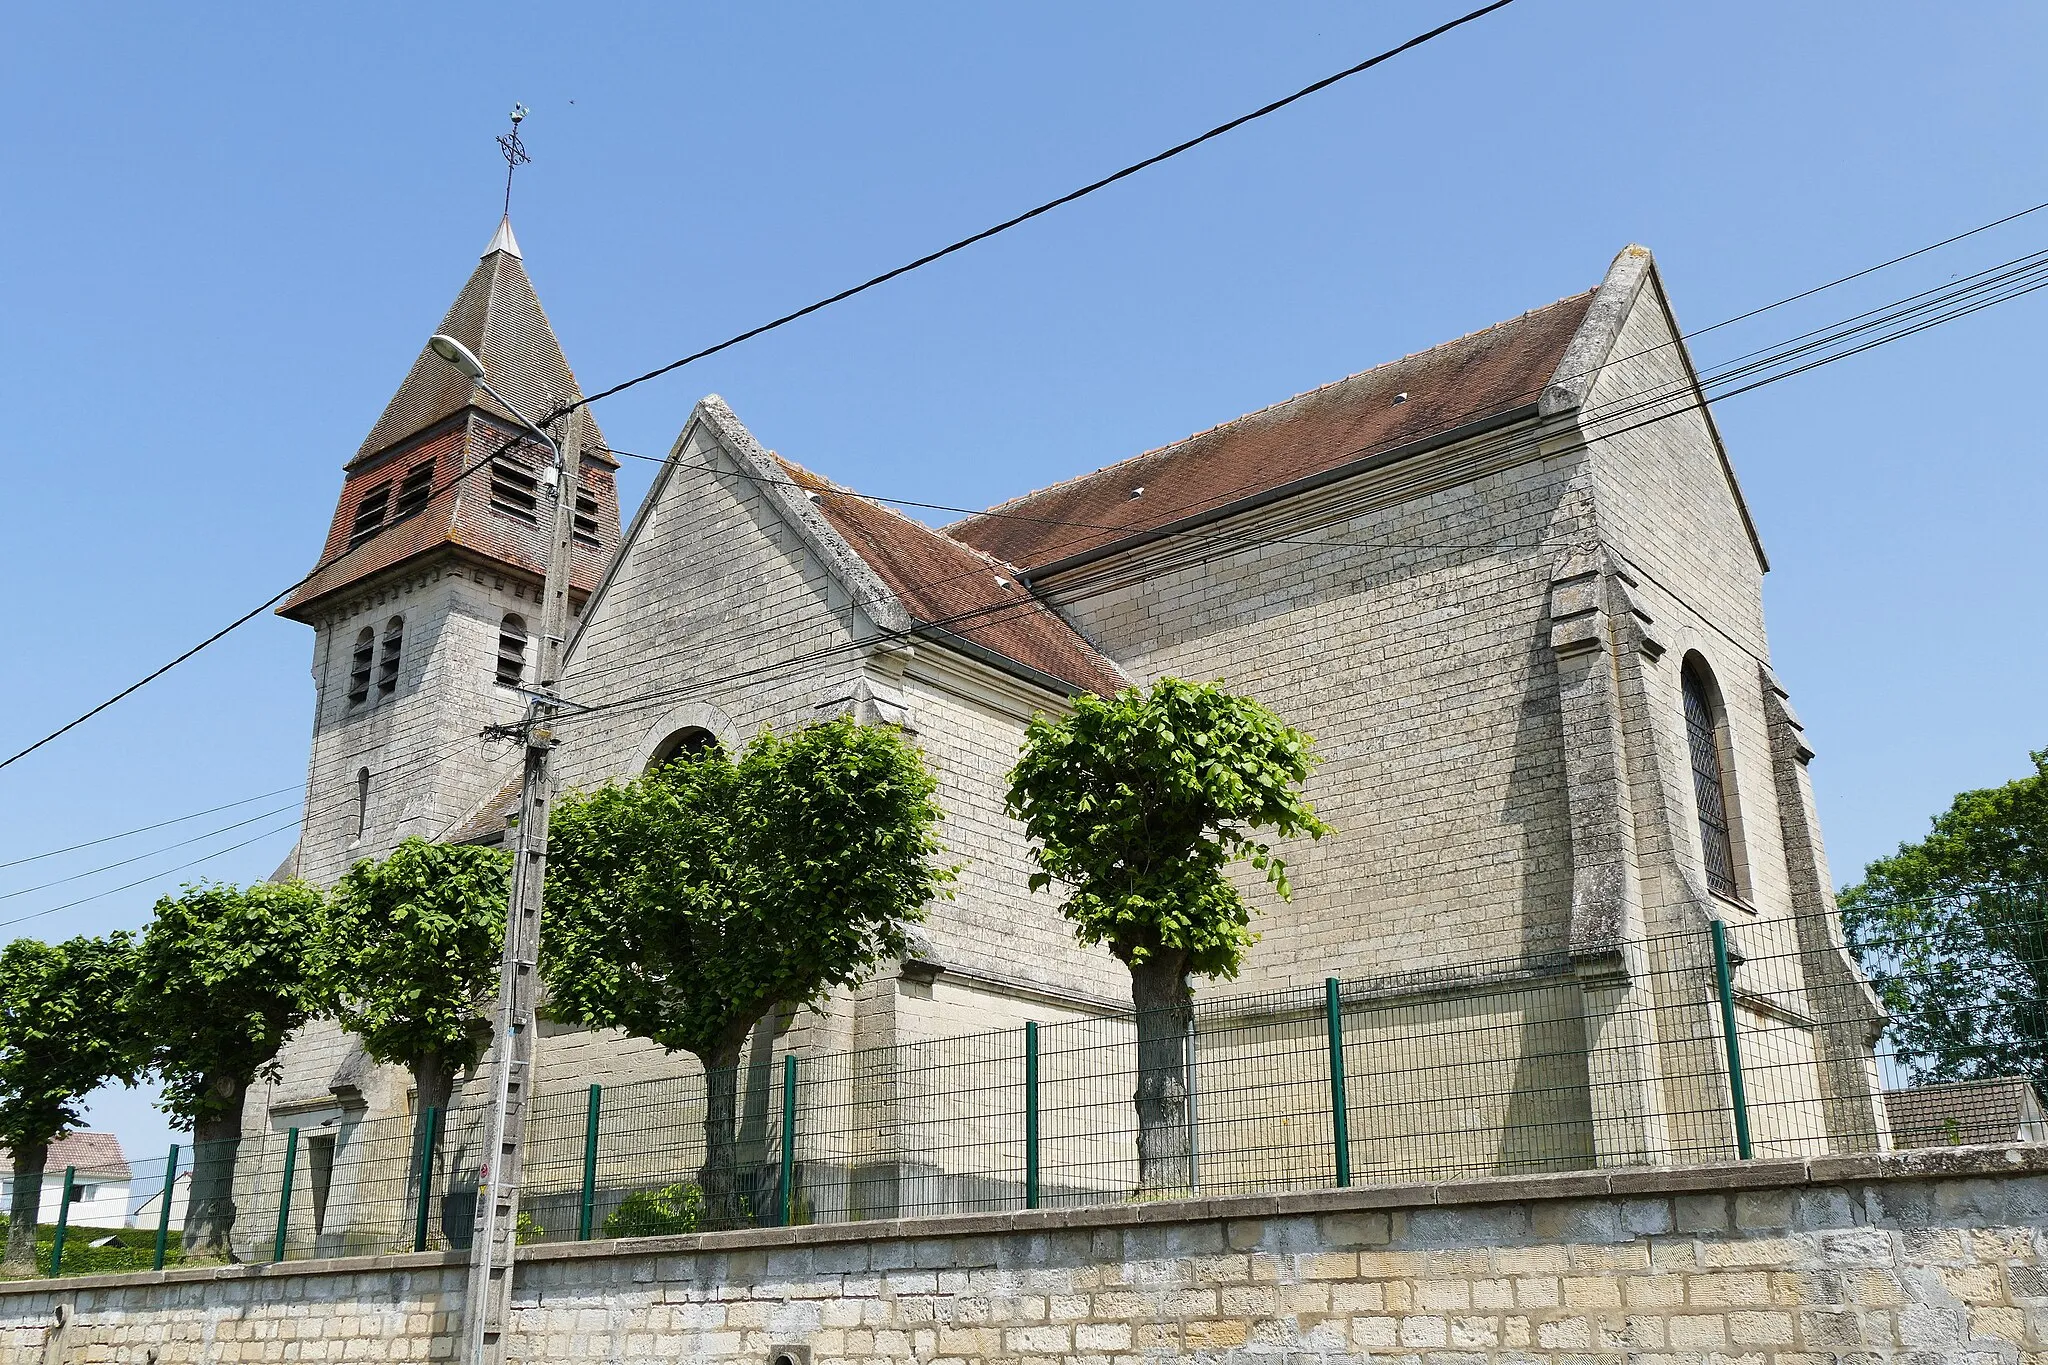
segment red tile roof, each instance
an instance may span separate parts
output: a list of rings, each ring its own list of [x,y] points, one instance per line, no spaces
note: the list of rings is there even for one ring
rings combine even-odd
[[[1475,333],[1313,390],[1175,443],[1030,494],[943,528],[946,535],[1033,572],[1382,453],[1523,407],[1533,408],[1587,313],[1595,291],[1588,291]]]
[[[61,1177],[66,1166],[76,1167],[79,1174],[126,1180],[133,1174],[115,1134],[85,1130],[75,1130],[50,1144],[44,1167],[45,1175]],[[15,1171],[12,1152],[0,1148],[0,1159],[4,1159],[7,1171]]]
[[[833,530],[873,569],[917,623],[938,629],[1081,690],[1109,694],[1129,684],[1117,668],[1020,582],[1016,569],[778,457],[782,469],[808,492]]]

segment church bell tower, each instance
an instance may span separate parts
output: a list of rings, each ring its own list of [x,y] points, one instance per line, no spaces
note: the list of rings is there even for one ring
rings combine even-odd
[[[345,471],[343,487],[318,567],[278,611],[314,628],[315,717],[303,832],[287,870],[328,885],[359,858],[380,856],[408,835],[437,838],[488,794],[505,760],[479,737],[486,726],[517,720],[539,655],[540,592],[551,535],[552,497],[540,481],[549,461],[545,448],[476,382],[424,348]],[[491,384],[533,421],[582,396],[530,282],[507,215],[437,330],[462,342],[482,361]],[[620,526],[614,459],[586,413],[575,515],[572,602],[579,611],[618,546]]]

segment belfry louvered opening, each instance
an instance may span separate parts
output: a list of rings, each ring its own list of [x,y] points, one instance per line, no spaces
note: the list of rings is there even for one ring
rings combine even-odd
[[[357,636],[352,659],[349,683],[348,704],[351,709],[365,705],[369,701],[375,658],[375,631],[369,627],[364,627]]]
[[[508,612],[501,621],[496,666],[496,681],[500,686],[519,687],[524,678],[528,633],[524,618]]]
[[[349,549],[355,548],[375,535],[384,526],[391,499],[391,483],[387,481],[375,486],[366,492],[358,503],[349,540]]]
[[[1730,833],[1729,804],[1721,757],[1720,721],[1712,684],[1701,661],[1688,658],[1682,670],[1683,702],[1704,869],[1710,892],[1733,898],[1738,896],[1733,845]]]
[[[395,692],[398,683],[402,650],[404,622],[402,617],[393,617],[386,625],[383,636],[378,666],[376,687],[380,697],[390,696]]]
[[[491,464],[491,505],[496,511],[530,523],[538,523],[539,486],[536,473],[510,453],[494,458]]]
[[[593,549],[599,548],[600,542],[598,537],[600,504],[596,496],[585,483],[579,480],[575,498],[572,532],[574,540],[578,543]]]
[[[414,466],[407,472],[399,486],[394,509],[393,522],[403,521],[423,511],[430,500],[435,466],[432,460]]]

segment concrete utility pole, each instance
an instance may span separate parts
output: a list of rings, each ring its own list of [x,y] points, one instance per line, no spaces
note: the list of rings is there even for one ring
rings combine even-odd
[[[550,447],[554,462],[541,481],[553,484],[554,503],[549,556],[542,588],[541,641],[536,686],[528,695],[527,717],[517,730],[525,748],[521,803],[501,969],[492,1076],[492,1100],[481,1149],[483,1157],[457,1361],[464,1365],[503,1365],[525,1140],[525,1117],[531,1094],[538,956],[552,785],[548,765],[555,742],[550,722],[562,706],[555,695],[569,626],[575,497],[580,478],[583,413],[577,408],[563,419],[563,439],[559,444],[541,428],[521,418]],[[431,342],[436,352],[469,374],[514,415],[519,412],[484,381],[481,364],[459,343],[439,335]]]

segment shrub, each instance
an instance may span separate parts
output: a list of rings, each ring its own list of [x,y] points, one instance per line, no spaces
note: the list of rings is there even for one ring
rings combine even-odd
[[[602,1234],[609,1238],[629,1238],[679,1234],[697,1231],[703,1219],[704,1201],[702,1190],[696,1182],[681,1182],[664,1187],[634,1191],[603,1221]]]

